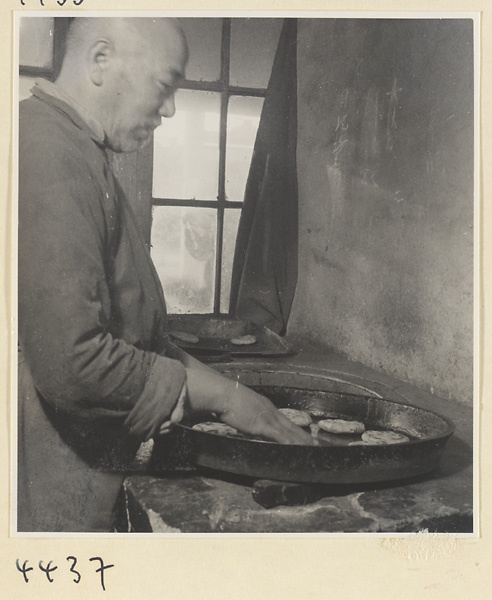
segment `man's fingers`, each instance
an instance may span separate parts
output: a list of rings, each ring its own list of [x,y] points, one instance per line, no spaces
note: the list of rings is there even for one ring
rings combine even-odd
[[[161,421],[156,419],[154,415],[149,412],[149,414],[140,414],[138,419],[133,419],[129,427],[129,431],[131,435],[142,438],[144,442],[147,441],[155,435],[161,426]]]
[[[300,428],[284,415],[276,409],[271,411],[266,411],[258,416],[264,421],[259,424],[263,430],[263,434],[279,443],[290,444],[315,445],[311,435]]]
[[[140,415],[139,419],[133,419],[129,425],[129,430],[131,434],[136,436],[143,435],[144,433],[149,427],[151,423],[150,419],[145,418],[144,416]]]

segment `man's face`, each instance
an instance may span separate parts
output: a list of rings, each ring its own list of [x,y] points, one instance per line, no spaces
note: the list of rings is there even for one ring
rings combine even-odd
[[[115,152],[130,152],[140,149],[150,141],[153,130],[160,125],[162,117],[168,118],[173,116],[175,111],[174,96],[176,87],[184,74],[186,59],[186,51],[183,43],[173,35],[156,47],[143,51],[138,51],[129,61],[121,60],[113,78],[107,83],[110,94],[109,110],[104,124],[107,146]]]

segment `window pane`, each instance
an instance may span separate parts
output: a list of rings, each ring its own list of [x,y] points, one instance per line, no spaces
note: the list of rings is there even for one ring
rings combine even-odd
[[[176,96],[176,113],[171,119],[163,119],[163,123],[154,133],[153,197],[161,198],[216,200],[218,192],[219,137],[220,111],[220,95],[216,93],[186,90],[180,90]]]
[[[28,77],[20,76],[19,79],[19,101],[23,100],[30,97],[32,95],[30,91],[35,84],[37,78]]]
[[[218,81],[220,77],[221,43],[222,31],[222,19],[218,18],[181,18],[180,21],[186,36],[189,48],[189,61],[186,70],[186,79],[197,81]]]
[[[228,114],[227,129],[226,172],[226,199],[233,201],[243,201],[245,188],[250,166],[263,103],[263,98],[234,96],[230,98]]]
[[[226,209],[224,216],[224,230],[223,241],[222,264],[221,290],[220,307],[220,312],[225,313],[229,313],[229,303],[231,286],[232,270],[237,233],[241,211],[240,209]]]
[[[19,46],[19,64],[23,66],[44,67],[52,67],[53,41],[53,28],[54,30],[53,18],[41,17],[22,17],[20,20],[20,27],[19,31],[20,35]]]
[[[215,209],[172,207],[159,207],[155,206],[153,210],[152,239],[152,257],[162,283],[169,313],[213,313],[216,246],[216,213]]]
[[[262,88],[267,87],[270,76],[281,28],[283,23],[283,19],[261,18],[254,18],[242,19],[232,19],[231,38],[230,79],[231,85]]]

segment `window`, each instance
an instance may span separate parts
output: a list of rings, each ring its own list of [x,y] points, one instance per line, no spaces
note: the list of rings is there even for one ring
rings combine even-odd
[[[30,90],[33,86],[36,79],[43,78],[54,81],[59,71],[64,51],[64,45],[70,18],[36,17],[26,17],[22,16],[19,21],[19,101],[30,96]]]
[[[153,218],[151,238],[152,256],[164,288],[169,313],[228,314],[233,257],[244,192],[263,103],[283,20],[254,18],[188,18],[182,20],[190,48],[190,58],[185,81],[176,95],[176,115],[171,119],[165,119],[154,135],[152,198]]]

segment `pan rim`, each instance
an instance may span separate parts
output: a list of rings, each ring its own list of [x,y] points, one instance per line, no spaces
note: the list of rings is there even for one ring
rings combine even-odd
[[[456,432],[456,428],[452,420],[438,412],[410,404],[387,399],[380,396],[359,396],[356,394],[345,394],[353,397],[391,404],[400,408],[416,410],[426,414],[431,415],[443,421],[446,426],[446,431],[438,435],[435,434],[424,438],[416,439],[412,439],[407,442],[401,442],[393,444],[374,444],[347,446],[310,446],[302,444],[284,444],[274,441],[236,437],[197,430],[193,429],[193,427],[182,422],[176,424],[177,427],[184,428],[186,431],[193,432],[192,435],[201,434],[212,437],[209,439],[221,439],[226,438],[235,442],[247,442],[257,444],[266,444],[270,446],[276,446],[297,447],[318,449],[337,448],[343,448],[344,450],[361,448],[365,449],[386,448],[405,447],[445,439],[450,437]],[[286,389],[295,389],[302,390],[302,388],[291,386],[285,386]],[[265,385],[261,387],[282,387]],[[318,390],[322,392],[325,390]]]

